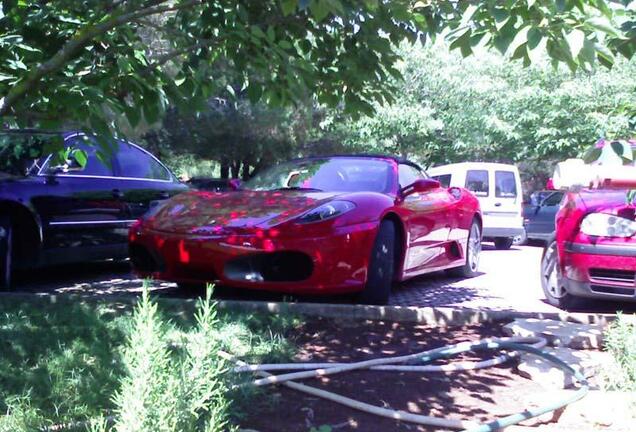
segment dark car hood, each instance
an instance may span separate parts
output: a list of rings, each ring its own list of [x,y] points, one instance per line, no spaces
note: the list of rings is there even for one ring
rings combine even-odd
[[[229,233],[238,233],[255,229],[267,229],[294,218],[311,209],[332,199],[338,193],[294,191],[235,191],[219,193],[195,191],[180,194],[170,200],[154,215],[147,218],[145,223],[153,230],[182,234],[205,235],[219,235]]]
[[[613,214],[621,214],[621,216],[631,218],[629,214],[633,215],[636,208],[636,206],[627,204],[627,191],[601,190],[583,190],[578,193],[578,197],[581,203],[585,208],[587,213],[598,212]]]

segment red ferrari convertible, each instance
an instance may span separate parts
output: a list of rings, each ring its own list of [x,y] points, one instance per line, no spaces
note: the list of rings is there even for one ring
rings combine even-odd
[[[192,191],[181,194],[153,208],[131,228],[129,236],[131,259],[136,272],[143,276],[189,284],[213,282],[228,286],[307,294],[328,294],[360,292],[360,301],[379,304],[388,301],[392,283],[425,273],[445,269],[452,269],[467,278],[476,274],[481,247],[481,216],[478,201],[469,191],[459,188],[441,188],[439,182],[429,178],[417,164],[397,158],[381,156],[332,156],[300,159],[281,164],[261,172],[231,192]]]

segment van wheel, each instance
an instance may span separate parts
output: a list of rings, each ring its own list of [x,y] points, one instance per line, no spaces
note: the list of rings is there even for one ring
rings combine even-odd
[[[494,239],[494,244],[496,249],[501,250],[505,250],[510,249],[513,243],[513,238],[499,237],[498,237]]]
[[[367,282],[364,289],[358,296],[358,301],[367,304],[386,304],[389,298],[393,281],[394,272],[395,248],[396,235],[395,234],[395,226],[393,222],[385,220],[381,222],[371,253],[367,274]]]
[[[12,261],[13,255],[13,231],[11,222],[9,216],[0,216],[0,289],[7,290],[11,288],[12,270],[13,265]]]

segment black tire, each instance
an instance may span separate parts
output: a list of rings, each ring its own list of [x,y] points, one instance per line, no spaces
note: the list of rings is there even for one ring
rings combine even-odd
[[[13,265],[12,261],[13,255],[13,231],[11,221],[8,216],[0,216],[0,289],[7,290],[11,289],[12,273],[12,269]]]
[[[448,273],[453,276],[465,278],[471,278],[478,275],[479,256],[481,251],[481,238],[482,240],[481,229],[478,220],[473,220],[469,232],[466,251],[466,258],[463,266],[455,268],[449,270]]]
[[[206,289],[206,284],[202,283],[177,283],[177,287],[178,287],[180,291],[193,295],[196,294],[201,295],[205,295]]]
[[[386,220],[381,222],[371,253],[367,277],[367,282],[364,289],[359,295],[358,300],[360,303],[381,305],[388,303],[394,276],[395,262],[396,230],[393,222]]]
[[[513,238],[503,237],[496,237],[494,240],[494,244],[496,249],[501,250],[505,250],[510,249],[513,243]]]
[[[543,291],[547,301],[551,305],[566,310],[574,307],[577,302],[575,297],[568,293],[563,284],[558,259],[557,243],[553,237],[547,243],[542,255],[541,268],[541,282]]]

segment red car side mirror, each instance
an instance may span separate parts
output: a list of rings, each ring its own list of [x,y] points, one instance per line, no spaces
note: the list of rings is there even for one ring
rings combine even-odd
[[[546,185],[545,189],[548,190],[556,190],[556,188],[554,186],[553,179],[551,178],[549,178],[546,183]]]
[[[401,191],[402,196],[406,196],[415,193],[422,193],[439,188],[440,186],[440,182],[436,180],[428,178],[419,179],[410,185],[404,187]]]

